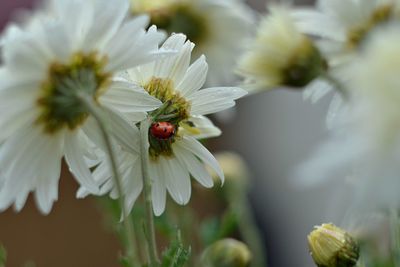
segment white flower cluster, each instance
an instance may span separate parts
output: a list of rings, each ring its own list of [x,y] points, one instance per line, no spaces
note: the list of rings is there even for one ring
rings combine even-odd
[[[148,27],[149,17],[145,15],[131,18],[129,0],[50,0],[22,23],[9,25],[1,38],[1,54],[3,61],[0,70],[0,129],[0,211],[13,205],[18,212],[23,207],[30,192],[34,193],[35,200],[41,212],[48,214],[58,197],[58,186],[62,157],[81,186],[78,196],[90,194],[100,195],[108,193],[115,198],[121,197],[114,184],[104,131],[109,135],[121,179],[122,193],[130,210],[143,188],[141,154],[146,153],[147,163],[152,181],[152,196],[155,215],[160,215],[164,211],[167,191],[178,204],[187,204],[191,194],[190,175],[207,188],[214,184],[205,164],[216,172],[223,181],[224,176],[217,162],[210,152],[197,140],[220,135],[220,131],[205,115],[220,111],[233,106],[235,100],[246,94],[243,89],[231,87],[216,87],[201,89],[206,80],[208,67],[205,56],[201,56],[191,64],[191,55],[194,45],[182,34],[173,34],[160,46],[165,38],[165,33],[158,31],[156,26]],[[144,130],[146,151],[141,150],[139,124]]]
[[[367,203],[371,207],[393,205],[400,206],[400,196],[398,190],[400,182],[400,78],[398,74],[400,63],[400,0],[350,0],[346,1],[328,0],[318,0],[314,7],[270,6],[269,11],[260,24],[256,38],[249,46],[248,50],[241,58],[238,65],[238,73],[245,78],[246,87],[253,90],[270,89],[281,86],[305,89],[304,96],[315,102],[330,91],[336,92],[328,114],[328,127],[330,131],[330,138],[309,161],[301,166],[295,174],[302,182],[313,183],[330,177],[347,178],[356,186],[355,194],[358,205]]]
[[[344,103],[340,105],[330,131],[330,137],[316,152],[312,158],[300,168],[298,175],[309,182],[320,181],[327,178],[344,178],[354,186],[355,206],[374,209],[391,206],[399,207],[400,201],[398,190],[400,183],[400,80],[398,73],[400,62],[400,1],[394,0],[353,0],[349,1],[319,0],[316,8],[297,10],[292,13],[298,26],[303,32],[316,36],[319,48],[326,58],[333,77],[337,80],[345,91]]]

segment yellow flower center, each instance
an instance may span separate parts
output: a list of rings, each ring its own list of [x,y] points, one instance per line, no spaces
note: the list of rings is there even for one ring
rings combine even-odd
[[[73,130],[84,123],[89,115],[86,109],[79,99],[78,94],[83,94],[88,95],[96,101],[106,88],[111,76],[109,73],[104,72],[104,67],[106,63],[106,58],[100,58],[96,53],[86,54],[78,53],[73,56],[68,64],[61,64],[57,62],[50,65],[48,72],[48,77],[41,87],[41,94],[36,103],[40,108],[40,114],[35,123],[42,125],[46,133],[51,134],[55,133],[62,129],[66,128]]]
[[[191,123],[188,119],[190,115],[191,103],[181,96],[174,88],[173,80],[167,79],[163,79],[153,77],[144,87],[147,92],[161,101],[164,104],[159,108],[149,113],[149,114],[154,122],[166,122],[172,125],[175,129],[174,133],[168,139],[158,138],[149,132],[149,141],[150,145],[149,152],[150,156],[153,160],[157,159],[159,155],[172,156],[172,145],[175,141],[176,137],[179,136],[179,127]]]
[[[355,49],[361,44],[368,34],[370,32],[377,26],[381,24],[389,21],[393,18],[394,14],[394,7],[392,4],[383,5],[374,10],[374,11],[364,25],[360,25],[350,30],[347,35],[347,46],[351,49]]]

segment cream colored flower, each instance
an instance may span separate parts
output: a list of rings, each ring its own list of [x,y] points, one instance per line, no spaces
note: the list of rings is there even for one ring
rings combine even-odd
[[[149,94],[158,99],[163,103],[161,107],[148,113],[148,117],[152,120],[152,124],[146,126],[145,130],[148,135],[149,171],[152,182],[152,196],[154,213],[158,216],[165,211],[167,191],[176,203],[183,205],[187,204],[191,195],[191,176],[202,185],[209,188],[213,186],[213,180],[205,165],[209,166],[223,181],[224,175],[218,163],[214,157],[197,139],[219,136],[221,132],[205,115],[214,113],[235,106],[235,100],[245,95],[246,91],[242,89],[233,87],[217,87],[201,89],[206,79],[208,67],[204,55],[197,59],[194,63],[190,64],[191,54],[195,44],[186,40],[186,36],[182,34],[174,34],[166,40],[161,49],[172,49],[178,51],[178,55],[160,59],[155,62],[131,69],[124,77],[133,84],[142,86]],[[119,157],[118,161],[126,200],[126,208],[130,211],[143,187],[141,173],[141,158],[135,154],[131,155],[125,146],[121,146],[118,151]],[[101,188],[101,194],[111,192],[111,197],[118,197],[111,171],[104,161],[94,172],[95,178]],[[138,148],[139,131],[133,127],[136,134],[132,139],[130,146]],[[84,187],[80,191],[81,196],[88,195]],[[128,113],[121,111],[125,116]]]
[[[376,209],[382,207],[394,206],[398,207],[400,203],[398,188],[400,184],[400,108],[398,104],[400,100],[400,81],[398,73],[400,66],[400,50],[398,44],[400,40],[400,23],[395,23],[379,29],[369,37],[359,55],[354,58],[354,62],[349,69],[352,74],[352,78],[349,82],[351,93],[349,105],[349,111],[340,115],[330,137],[316,152],[313,156],[299,171],[296,175],[310,182],[319,181],[330,178],[350,178],[346,180],[354,186],[354,200],[357,207],[363,206],[368,209]]]
[[[250,37],[253,32],[254,15],[250,8],[241,0],[164,0],[160,1],[136,0],[131,0],[132,6],[132,12],[135,14],[149,13],[151,17],[151,22],[169,33],[182,33],[189,37],[187,38],[196,44],[194,51],[194,57],[196,58],[204,54],[207,58],[210,71],[207,80],[208,85],[212,86],[221,85],[227,85],[235,79],[233,70],[237,56],[243,51],[242,47],[245,40]]]
[[[128,83],[123,83],[113,80],[115,73],[153,60],[158,53],[154,49],[163,38],[163,34],[159,33],[153,28],[145,32],[149,18],[143,16],[125,22],[129,4],[126,0],[89,0],[85,1],[71,0],[55,0],[46,2],[48,10],[40,10],[28,18],[24,26],[11,25],[2,41],[2,57],[4,65],[0,72],[0,108],[2,115],[0,119],[0,144],[0,209],[2,210],[14,204],[16,210],[20,210],[24,205],[29,193],[34,192],[36,202],[41,212],[49,213],[53,203],[58,197],[58,182],[60,177],[61,159],[64,157],[70,169],[80,184],[93,193],[97,193],[99,189],[92,176],[86,161],[100,135],[97,125],[81,99],[86,99],[96,105],[101,105],[107,110],[113,132],[113,136],[122,143],[126,143],[126,121],[112,111],[116,107],[130,105],[129,112],[139,114],[157,108],[161,102]]]
[[[314,45],[312,40],[298,30],[291,17],[289,9],[283,6],[275,6],[270,8],[270,13],[261,21],[256,38],[240,60],[238,66],[238,72],[245,78],[245,82],[252,89],[260,90],[265,89],[269,89],[280,86],[299,87],[305,86],[320,75],[324,67],[324,62],[318,50]]]

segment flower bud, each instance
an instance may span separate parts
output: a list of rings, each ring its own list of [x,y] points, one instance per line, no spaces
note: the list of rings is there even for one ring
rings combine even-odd
[[[318,267],[352,267],[356,265],[359,255],[359,247],[355,239],[346,232],[332,224],[323,224],[320,226],[316,226],[314,230],[307,236],[312,258]]]
[[[218,241],[211,245],[203,252],[201,260],[204,267],[246,267],[250,265],[251,259],[251,253],[248,248],[245,244],[239,241],[233,239],[227,238]]]

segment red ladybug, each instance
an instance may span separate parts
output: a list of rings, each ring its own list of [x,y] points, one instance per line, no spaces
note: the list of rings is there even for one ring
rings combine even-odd
[[[171,138],[175,133],[175,126],[172,124],[168,122],[155,122],[157,123],[153,123],[150,128],[150,133],[155,137],[159,139],[163,139],[165,140]]]

